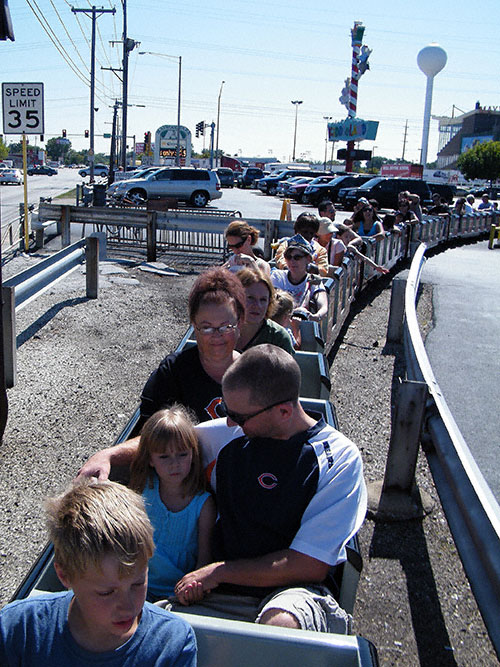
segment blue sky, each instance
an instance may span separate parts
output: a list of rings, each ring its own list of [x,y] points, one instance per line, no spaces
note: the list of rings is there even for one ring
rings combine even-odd
[[[143,50],[183,57],[181,122],[194,132],[196,122],[216,120],[218,94],[223,79],[219,146],[230,154],[273,156],[289,161],[293,147],[294,108],[290,100],[304,100],[298,112],[297,156],[323,160],[325,149],[325,115],[341,121],[347,112],[338,100],[345,77],[350,75],[352,49],[350,31],[356,19],[365,25],[364,43],[371,48],[370,69],[359,81],[358,117],[381,122],[376,142],[361,142],[360,147],[388,157],[401,157],[406,119],[408,124],[405,158],[419,161],[426,80],[415,60],[420,49],[435,41],[447,51],[448,64],[434,80],[433,115],[452,115],[452,104],[464,112],[473,109],[477,99],[484,106],[500,105],[498,89],[499,23],[498,3],[490,0],[464,4],[448,0],[392,1],[344,3],[319,0],[276,0],[272,2],[233,0],[128,0],[128,35],[141,43],[130,55],[129,102],[146,106],[129,108],[129,133],[141,142],[145,131],[177,121],[177,60],[137,54]],[[69,0],[10,0],[16,42],[0,42],[1,81],[45,83],[45,140],[66,129],[75,149],[89,146],[83,131],[89,127],[89,88],[87,82],[90,57],[90,18],[72,13]],[[108,42],[121,39],[122,14],[120,1],[115,16],[107,13],[98,19],[97,66],[96,135],[110,132],[114,99],[121,96],[120,83],[114,74],[100,67],[120,67],[120,45],[112,46]],[[81,74],[80,79],[60,55],[30,8],[39,9]],[[435,159],[437,148],[437,121],[431,121],[428,160]],[[96,137],[96,150],[109,151],[109,140]],[[105,0],[96,7],[112,8],[114,0]],[[200,150],[204,142],[194,138],[194,148]],[[81,0],[75,7],[86,7],[93,3]]]

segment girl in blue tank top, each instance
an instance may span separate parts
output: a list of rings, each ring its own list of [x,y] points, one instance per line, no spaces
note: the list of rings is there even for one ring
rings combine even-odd
[[[155,552],[149,562],[148,599],[152,601],[173,596],[175,584],[187,573],[211,562],[210,543],[216,515],[214,502],[210,494],[205,491],[205,484],[197,436],[193,423],[186,409],[178,403],[169,408],[159,411],[150,417],[143,428],[137,453],[131,465],[130,487],[143,495],[147,512],[154,529]]]

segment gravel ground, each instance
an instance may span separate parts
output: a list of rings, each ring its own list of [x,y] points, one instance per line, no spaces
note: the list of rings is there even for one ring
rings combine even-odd
[[[186,297],[196,271],[179,265],[180,277],[165,277],[141,271],[137,265],[102,263],[100,298],[86,300],[83,272],[77,271],[28,306],[17,316],[18,346],[18,382],[9,392],[9,420],[1,448],[0,483],[0,605],[6,604],[46,541],[41,504],[44,497],[62,490],[91,453],[111,443],[136,408],[139,393],[149,374],[163,356],[177,345],[187,326]],[[360,535],[364,564],[355,611],[356,632],[375,642],[382,665],[493,665],[496,659],[464,575],[423,455],[418,457],[417,484],[435,499],[435,510],[423,520],[389,525],[366,520]],[[332,395],[341,428],[362,450],[367,482],[382,479],[390,433],[391,398],[394,386],[404,372],[400,346],[384,344],[391,287],[389,281],[365,293],[332,354]],[[419,308],[424,329],[432,325],[432,298],[429,289],[424,288]],[[40,256],[18,257],[4,267],[4,278],[39,260]]]

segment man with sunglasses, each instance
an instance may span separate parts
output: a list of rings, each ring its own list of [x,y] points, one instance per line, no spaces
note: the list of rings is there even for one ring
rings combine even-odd
[[[359,529],[366,511],[366,494],[359,451],[350,441],[320,418],[308,415],[299,404],[300,371],[295,360],[284,351],[271,345],[260,345],[245,352],[225,373],[222,384],[227,418],[199,425],[198,432],[205,456],[216,461],[211,473],[212,486],[215,490],[219,515],[214,536],[214,562],[186,575],[177,583],[176,594],[183,603],[193,603],[188,612],[218,615],[217,610],[232,618],[293,628],[345,633],[350,632],[350,617],[339,607],[330,591],[323,584],[331,567],[345,560],[345,544]]]
[[[227,417],[197,425],[197,430],[204,458],[216,496],[219,515],[214,536],[214,562],[186,575],[177,583],[175,591],[180,604],[189,605],[188,612],[287,627],[348,634],[351,628],[351,618],[339,606],[329,589],[322,585],[332,567],[346,560],[345,545],[360,528],[366,512],[366,495],[360,454],[356,446],[317,415],[308,415],[299,404],[300,370],[293,357],[280,348],[265,343],[245,351],[224,374],[222,388]],[[87,468],[86,473],[106,478],[111,463],[126,464],[135,453],[129,442],[94,454],[94,469]]]

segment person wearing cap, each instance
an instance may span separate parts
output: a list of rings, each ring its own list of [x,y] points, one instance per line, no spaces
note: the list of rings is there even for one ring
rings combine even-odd
[[[274,269],[271,274],[271,280],[275,287],[289,292],[294,300],[295,309],[294,314],[301,318],[318,321],[324,318],[328,312],[328,301],[326,291],[321,281],[308,273],[308,266],[312,258],[313,250],[311,243],[300,234],[296,234],[287,241],[284,254],[287,270]]]
[[[492,208],[493,208],[492,202],[490,201],[488,193],[484,193],[481,198],[482,202],[478,205],[477,209],[480,210],[488,210]]]
[[[312,254],[308,271],[312,273],[316,273],[323,277],[328,276],[328,257],[326,249],[317,242],[314,238],[318,232],[319,224],[319,220],[314,214],[302,213],[297,218],[294,224],[294,233],[301,236],[312,244]],[[280,269],[285,270],[287,266],[284,256],[287,245],[288,239],[286,239],[281,242],[276,251],[274,259],[276,266]]]
[[[338,227],[329,217],[324,217],[320,219],[320,224],[317,236],[318,242],[327,250],[329,262],[329,275],[332,275],[333,271],[342,264],[343,257],[346,250],[346,246],[340,239],[336,238]]]

